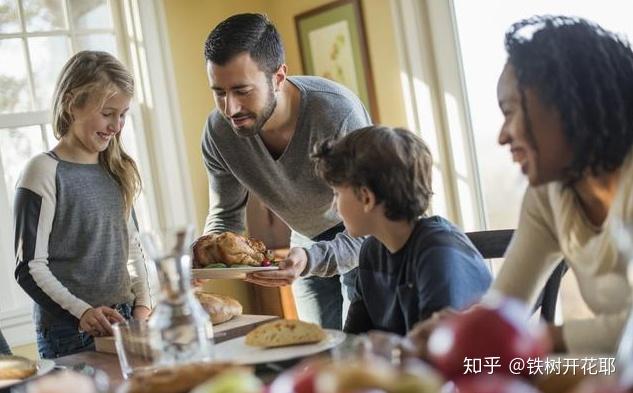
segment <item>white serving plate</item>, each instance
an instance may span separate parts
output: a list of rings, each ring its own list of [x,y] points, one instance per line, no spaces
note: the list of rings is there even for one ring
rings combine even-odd
[[[267,266],[265,267],[247,267],[225,268],[212,268],[192,269],[192,277],[195,279],[244,279],[247,273],[261,272],[263,271],[278,270],[279,266]]]
[[[297,345],[273,348],[261,348],[249,346],[245,344],[245,336],[240,337],[220,343],[215,345],[215,357],[216,361],[227,361],[242,365],[249,365],[288,360],[317,354],[335,347],[345,340],[346,335],[343,331],[328,329],[324,329],[326,333],[326,338],[318,343],[302,345]]]

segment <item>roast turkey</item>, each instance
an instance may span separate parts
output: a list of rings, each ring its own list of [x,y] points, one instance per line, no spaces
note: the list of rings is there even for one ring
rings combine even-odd
[[[254,266],[265,266],[270,264],[273,259],[272,251],[268,250],[262,241],[249,238],[230,232],[225,232],[221,234],[211,234],[200,237],[193,245],[194,268],[203,268],[211,264],[220,263],[231,265],[240,264]]]

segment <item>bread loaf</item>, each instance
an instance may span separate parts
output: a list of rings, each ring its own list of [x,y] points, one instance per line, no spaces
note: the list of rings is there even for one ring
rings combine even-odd
[[[278,320],[258,326],[246,336],[245,341],[247,345],[266,348],[319,342],[324,339],[326,335],[322,328],[316,324],[295,320]]]
[[[243,309],[241,304],[235,299],[231,297],[223,295],[209,293],[201,291],[196,291],[195,294],[200,303],[209,315],[213,324],[218,324],[229,320],[237,316],[242,314]]]
[[[0,355],[0,379],[24,379],[36,373],[37,367],[35,362],[25,357],[9,355]]]

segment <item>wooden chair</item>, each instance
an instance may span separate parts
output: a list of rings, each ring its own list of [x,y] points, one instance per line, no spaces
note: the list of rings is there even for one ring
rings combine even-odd
[[[472,232],[465,233],[474,245],[485,259],[496,258],[501,258],[503,257],[515,230],[507,229],[509,230],[496,230]],[[534,308],[534,312],[540,307],[541,311],[540,314],[542,319],[547,322],[554,322],[556,308],[557,298],[561,280],[568,267],[563,259],[557,266],[547,281],[536,302]]]

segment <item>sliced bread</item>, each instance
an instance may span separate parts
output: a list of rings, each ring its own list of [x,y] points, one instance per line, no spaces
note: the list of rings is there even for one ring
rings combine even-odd
[[[259,326],[245,336],[245,343],[250,346],[269,348],[301,344],[315,343],[324,339],[326,335],[322,328],[316,324],[295,320],[276,320]]]

